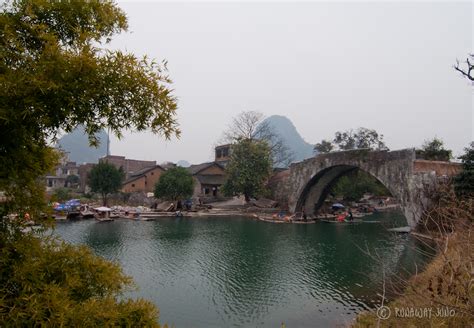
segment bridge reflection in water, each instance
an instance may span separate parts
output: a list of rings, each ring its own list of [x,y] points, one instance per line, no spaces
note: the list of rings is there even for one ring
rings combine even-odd
[[[414,250],[415,242],[407,235],[399,235],[388,233],[382,224],[339,225],[320,223],[309,225],[276,225],[244,218],[229,217],[225,218],[165,218],[152,222],[115,221],[107,224],[85,221],[57,224],[56,234],[73,243],[89,245],[97,254],[121,264],[125,272],[133,277],[140,290],[129,294],[153,300],[160,307],[161,321],[180,327],[267,326],[278,328],[283,321],[288,326],[306,327],[323,326],[347,323],[358,311],[369,308],[378,303],[383,269],[388,277],[398,274],[417,263],[419,270],[426,259]],[[378,213],[376,219],[391,225],[395,221],[403,222],[403,215],[399,213]],[[381,261],[375,261],[358,247],[377,253]]]

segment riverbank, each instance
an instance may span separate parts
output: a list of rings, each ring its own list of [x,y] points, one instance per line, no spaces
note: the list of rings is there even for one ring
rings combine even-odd
[[[405,288],[401,293],[399,297],[373,312],[364,312],[358,315],[352,327],[360,328],[379,327],[470,327],[474,321],[474,310],[473,306],[474,292],[472,265],[474,258],[471,233],[469,229],[455,233],[446,237],[441,246],[438,254],[422,273],[416,274],[405,283]]]
[[[407,281],[400,279],[403,289],[398,290],[398,297],[380,307],[376,311],[359,314],[352,327],[471,327],[474,320],[474,240],[472,236],[474,220],[474,199],[469,197],[462,198],[457,196],[451,185],[441,185],[433,192],[432,203],[430,207],[424,210],[423,218],[417,227],[422,237],[418,239],[422,242],[427,235],[434,244],[430,247],[437,254],[423,272],[416,274]],[[413,249],[415,253],[420,249]],[[388,285],[389,281],[383,284]]]

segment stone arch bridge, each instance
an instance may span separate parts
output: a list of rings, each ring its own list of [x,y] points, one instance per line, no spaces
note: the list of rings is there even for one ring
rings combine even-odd
[[[287,203],[290,213],[300,212],[304,209],[308,213],[312,213],[322,205],[331,188],[338,178],[356,169],[360,169],[372,175],[382,183],[399,202],[410,227],[415,227],[421,216],[423,207],[428,204],[430,198],[426,194],[427,187],[435,185],[440,178],[457,174],[461,168],[460,164],[447,162],[416,160],[415,149],[408,149],[393,151],[373,151],[366,149],[360,149],[322,154],[291,165],[289,169],[280,173],[273,185],[276,199],[281,203]]]

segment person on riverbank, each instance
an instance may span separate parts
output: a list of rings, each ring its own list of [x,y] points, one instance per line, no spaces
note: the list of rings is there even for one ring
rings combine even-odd
[[[305,210],[303,209],[302,213],[302,217],[304,222],[307,222],[307,216]]]

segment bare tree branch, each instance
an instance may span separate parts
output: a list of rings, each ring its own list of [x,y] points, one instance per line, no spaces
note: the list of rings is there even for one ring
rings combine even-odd
[[[461,73],[462,75],[472,81],[474,81],[474,77],[473,73],[472,73],[474,69],[474,65],[470,62],[469,57],[472,59],[474,59],[474,54],[470,54],[465,63],[467,64],[467,68],[462,68],[460,67],[460,63],[457,59],[456,62],[456,66],[455,64],[454,69]]]

